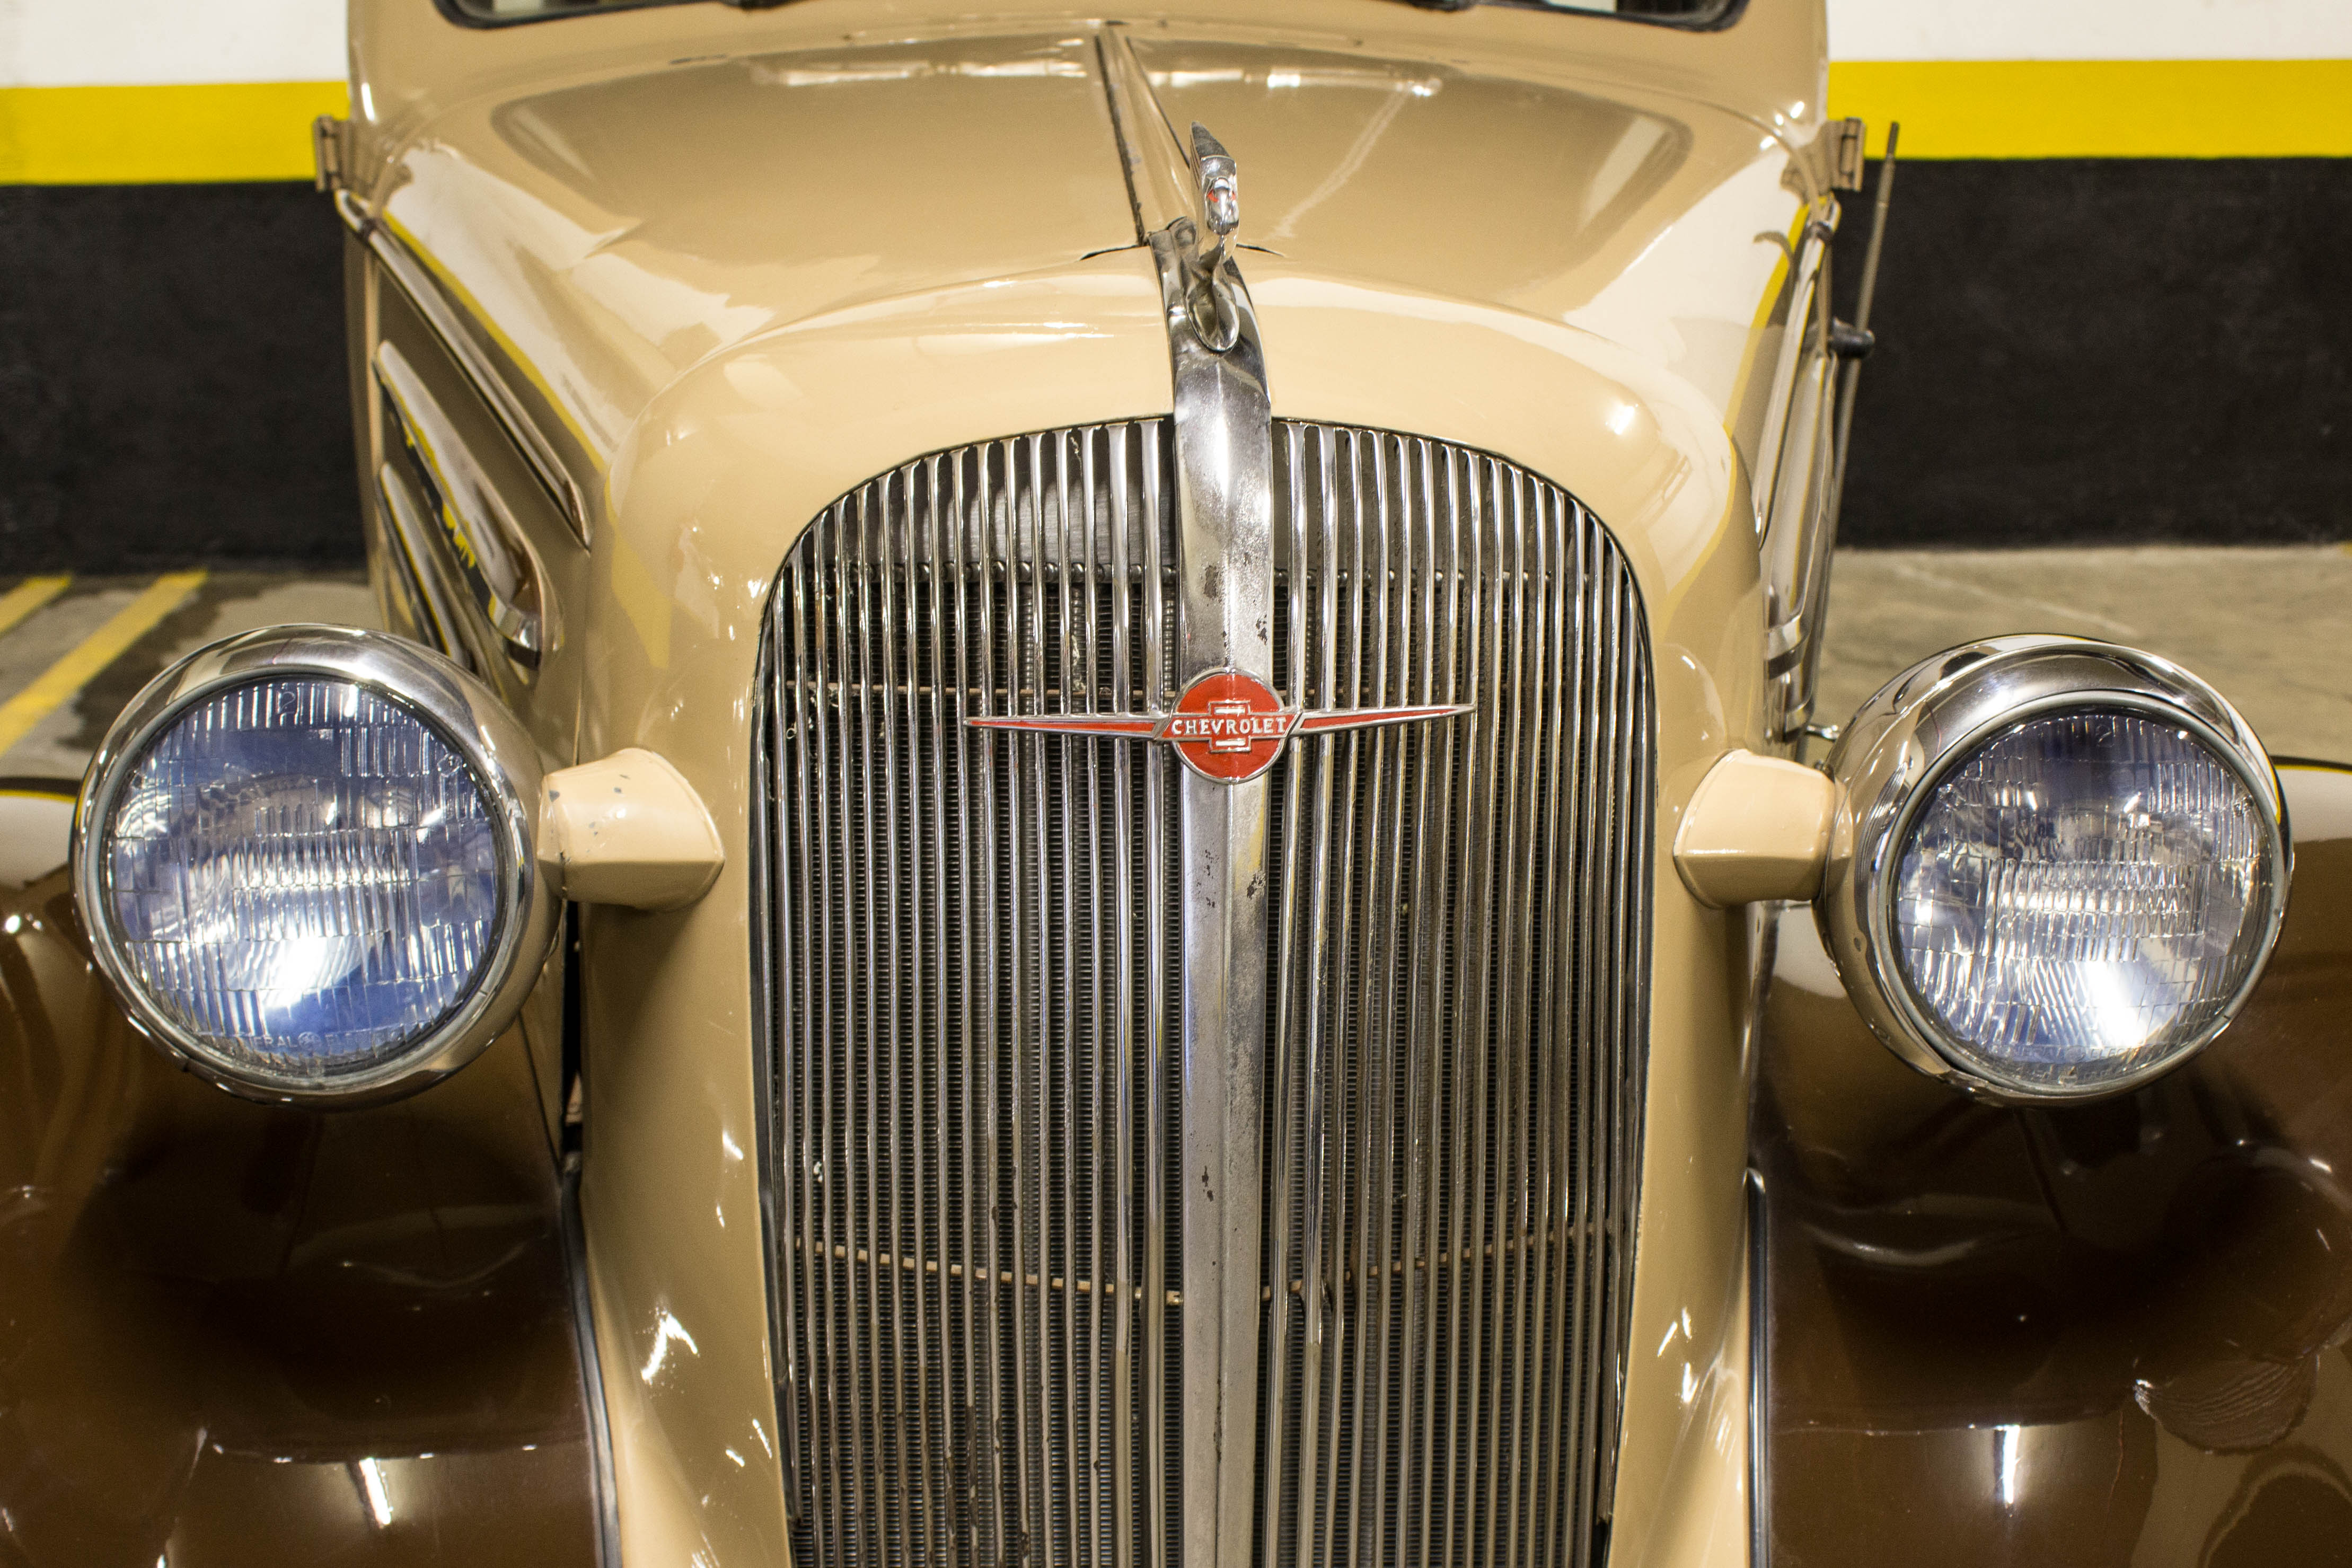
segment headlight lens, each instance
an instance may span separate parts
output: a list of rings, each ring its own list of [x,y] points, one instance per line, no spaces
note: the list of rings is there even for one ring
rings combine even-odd
[[[2061,712],[2031,720],[1986,741],[1934,785],[1913,820],[1898,858],[1893,913],[1897,956],[1914,998],[1955,1047],[1976,1058],[1986,1073],[2021,1087],[2095,1090],[2211,1035],[2263,952],[2271,875],[2265,822],[2251,789],[2218,754],[2179,725],[2129,712]]]
[[[1818,910],[1822,934],[1858,1011],[1888,1046],[1919,1069],[1988,1098],[2020,1102],[2078,1100],[2122,1091],[2180,1064],[2222,1032],[2257,981],[2282,924],[2292,863],[2282,796],[2261,743],[2228,702],[2193,675],[2153,656],[2084,638],[2017,636],[1963,646],[1916,665],[1875,695],[1849,724],[1827,764],[1840,793]]]
[[[94,957],[136,1026],[191,1068],[236,1092],[265,1100],[352,1105],[412,1093],[468,1062],[513,1021],[552,942],[560,902],[535,862],[541,776],[531,740],[488,689],[442,657],[394,637],[324,626],[247,633],[194,654],[143,690],[116,721],[87,777],[77,818],[74,883]]]
[[[303,678],[264,680],[215,692],[188,710],[153,742],[120,793],[107,836],[110,910],[123,950],[147,994],[204,1047],[241,1070],[318,1084],[370,1068],[440,1022],[478,982],[499,928],[499,882],[496,828],[482,786],[457,749],[406,709],[348,681]]]

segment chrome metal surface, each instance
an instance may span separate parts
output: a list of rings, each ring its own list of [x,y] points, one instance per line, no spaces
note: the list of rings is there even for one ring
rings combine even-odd
[[[1263,1121],[1265,1107],[1268,788],[1263,773],[1229,783],[1189,766],[1180,777],[1179,863],[1181,1127],[1180,1210],[1181,1271],[1191,1305],[1182,1321],[1181,1438],[1181,1562],[1189,1565],[1244,1568],[1250,1559],[1256,1487],[1253,1438],[1258,1426]],[[1166,312],[1174,389],[1177,679],[1188,690],[1201,679],[1227,670],[1268,688],[1274,683],[1274,550],[1270,399],[1254,310],[1243,279],[1220,245],[1212,259],[1194,253],[1197,228],[1185,217],[1150,237]],[[1203,278],[1213,279],[1211,321],[1202,323]]]
[[[1486,456],[1383,433],[1284,423],[1276,464],[1286,528],[1276,683],[1303,703],[1476,700],[1466,721],[1333,736],[1293,746],[1273,775],[1275,941],[1268,1215],[1271,1313],[1263,1440],[1260,1563],[1581,1563],[1605,1500],[1630,1272],[1645,1006],[1653,712],[1641,610],[1630,574],[1601,528],[1558,489]]]
[[[1134,218],[1136,245],[1149,246],[1151,235],[1166,229],[1180,218],[1190,217],[1197,227],[1207,228],[1209,216],[1189,149],[1180,142],[1131,45],[1129,25],[1115,21],[1101,24],[1095,36],[1109,113],[1118,145]]]
[[[1173,254],[1181,260],[1186,324],[1202,347],[1219,355],[1233,353],[1247,336],[1254,344],[1255,328],[1244,285],[1231,260],[1232,238],[1239,226],[1237,166],[1234,160],[1205,127],[1195,121],[1191,127],[1191,162],[1200,202],[1200,223],[1189,217],[1176,219],[1166,231]]]
[[[1188,660],[1234,657],[1185,595],[1172,420],[1049,432],[926,458],[844,497],[793,549],[774,589],[766,733],[772,762],[775,1259],[799,1563],[1292,1563],[1582,1564],[1605,1500],[1629,1288],[1646,1004],[1652,721],[1647,643],[1631,574],[1601,527],[1558,489],[1485,455],[1380,432],[1284,423],[1269,427],[1265,678],[1289,708],[1473,707],[1466,717],[1298,737],[1255,785],[1191,779],[1171,753],[1055,721],[1168,710]],[[1171,832],[1187,789],[1226,801],[1264,791],[1263,931],[1247,950],[1193,909],[1201,839]],[[1169,1048],[1208,1042],[1196,990],[1228,1006],[1252,988],[1267,1065],[1210,1107],[1264,1121],[1265,1145],[1231,1178],[1233,1142],[1204,1149],[1200,1069]],[[1247,1188],[1265,1234],[1238,1248],[1231,1212],[1194,1201],[1203,1176]],[[1228,1399],[1229,1371],[1247,1378],[1251,1426],[1227,1405],[1225,1453],[1197,1442],[1200,1405]],[[1240,1450],[1239,1542],[1216,1490]],[[1045,720],[1052,733],[975,728],[980,717]],[[1205,1391],[1203,1317],[1227,1359]]]
[[[1266,771],[1294,733],[1315,734],[1450,718],[1471,711],[1468,704],[1327,710],[1311,712],[1283,706],[1272,689],[1235,669],[1219,668],[1195,678],[1180,696],[1174,711],[1136,714],[984,715],[966,721],[971,727],[1028,732],[1109,736],[1169,742],[1191,769],[1220,783],[1242,783]],[[1224,694],[1238,692],[1254,700],[1218,700]]]
[[[379,506],[387,524],[389,554],[404,593],[406,608],[416,623],[422,640],[476,674],[473,650],[463,635],[452,590],[440,568],[439,554],[432,543],[433,526],[426,517],[427,502],[407,466],[387,462],[379,466],[376,479]]]
[[[379,342],[373,356],[373,371],[422,494],[422,509],[448,566],[465,588],[497,650],[525,671],[535,671],[546,652],[551,617],[544,573],[522,530],[452,421],[395,343]],[[404,533],[410,519],[401,518],[404,548],[415,548]]]
[[[790,1357],[802,1562],[1161,1562],[1172,1552],[1174,1323],[1183,1282],[1170,1258],[1174,1017],[1172,755],[1076,736],[1000,734],[965,722],[982,713],[1151,710],[1168,697],[1174,524],[1166,425],[1150,422],[1024,437],[923,459],[846,498],[815,523],[778,581],[773,624],[778,1263]]]
[[[427,1087],[473,1060],[510,1024],[540,976],[554,941],[562,905],[535,857],[541,771],[535,743],[497,696],[448,659],[403,637],[344,627],[291,625],[240,634],[203,647],[159,675],[117,716],[91,763],[76,809],[71,883],[95,959],[134,1026],[188,1069],[245,1098],[268,1101],[350,1107],[397,1099]],[[108,894],[109,858],[100,840],[120,793],[154,739],[188,708],[224,689],[293,674],[344,680],[386,697],[418,716],[463,755],[483,789],[497,824],[501,893],[501,930],[473,993],[429,1033],[385,1065],[323,1089],[256,1081],[217,1058],[147,996],[121,944]]]
[[[1774,733],[1786,740],[1801,732],[1811,716],[1833,541],[1834,411],[1838,360],[1832,351],[1828,283],[1831,252],[1839,210],[1834,199],[1824,197],[1811,206],[1793,260],[1784,342],[1757,461],[1757,507],[1764,526],[1761,545],[1766,591],[1768,709]]]
[[[2269,826],[2273,874],[2259,959],[2211,1029],[2135,1076],[2103,1083],[2096,1094],[2118,1094],[2179,1067],[2221,1033],[2258,982],[2284,920],[2294,861],[2278,778],[2257,736],[2224,698],[2195,675],[2157,656],[2095,640],[2056,636],[2016,636],[1962,645],[1912,667],[1875,694],[1847,725],[1825,763],[1840,790],[1822,888],[1814,906],[1824,944],[1859,1012],[1881,1039],[1910,1066],[1981,1098],[2012,1104],[2084,1098],[1992,1080],[1969,1064],[1916,1001],[1899,971],[1891,926],[1900,850],[1913,816],[1944,774],[1990,736],[2036,715],[2073,710],[2143,711],[2183,727],[2213,749],[2250,789]]]
[[[345,155],[349,121],[338,117],[322,115],[314,118],[311,128],[314,165],[314,189],[320,193],[339,193],[343,189]]]
[[[1239,221],[1237,164],[1228,152],[1204,126],[1195,121],[1191,128],[1193,163],[1209,226],[1222,247],[1237,231]],[[1223,257],[1213,253],[1202,258],[1213,264]]]
[[[584,496],[549,441],[446,300],[429,272],[399,234],[350,190],[340,188],[333,194],[336,209],[348,229],[362,242],[425,321],[531,469],[583,548],[590,542],[590,519]]]

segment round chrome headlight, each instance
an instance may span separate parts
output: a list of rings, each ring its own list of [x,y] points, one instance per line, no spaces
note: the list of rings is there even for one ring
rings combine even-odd
[[[249,1099],[350,1105],[416,1091],[474,1058],[513,1017],[546,961],[559,909],[534,857],[541,768],[529,737],[492,693],[444,658],[395,637],[330,627],[291,626],[246,634],[204,648],[152,682],[118,719],[86,777],[75,823],[73,886],[95,958],[135,1025],[194,1070]]]
[[[1842,795],[1818,912],[1824,940],[1860,1011],[1884,1040],[1913,1065],[1988,1098],[2017,1102],[2082,1100],[2123,1091],[2176,1067],[2222,1032],[2261,974],[2284,915],[2292,855],[2277,779],[2257,740],[2233,708],[2197,678],[2156,657],[2086,639],[2019,636],[1957,647],[1905,672],[1864,707],[1828,760]]]

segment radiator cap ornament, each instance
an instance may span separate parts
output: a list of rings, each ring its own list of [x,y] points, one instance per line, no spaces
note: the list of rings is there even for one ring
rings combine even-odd
[[[1163,742],[1174,745],[1184,763],[1201,777],[1229,785],[1247,782],[1270,769],[1292,734],[1316,733],[1450,718],[1472,710],[1467,704],[1305,711],[1283,708],[1278,695],[1266,684],[1242,671],[1225,668],[1205,672],[1187,686],[1171,711],[1138,713],[1075,713],[970,717],[965,722],[974,728],[1067,735],[1122,737]]]

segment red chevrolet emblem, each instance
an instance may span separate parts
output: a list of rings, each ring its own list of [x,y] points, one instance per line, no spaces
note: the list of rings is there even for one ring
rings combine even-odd
[[[973,727],[1046,733],[1118,736],[1170,742],[1187,765],[1204,778],[1226,784],[1244,783],[1269,769],[1293,733],[1312,733],[1446,718],[1470,710],[1465,704],[1306,711],[1283,707],[1276,693],[1263,682],[1239,671],[1225,669],[1204,674],[1187,686],[1172,711],[1162,713],[1045,714],[972,717],[966,721]]]

